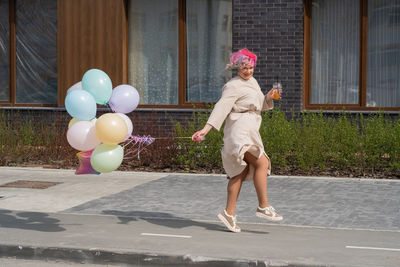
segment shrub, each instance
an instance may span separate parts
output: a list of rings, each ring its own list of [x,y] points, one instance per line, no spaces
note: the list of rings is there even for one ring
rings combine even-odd
[[[265,149],[272,162],[274,174],[317,174],[384,177],[400,177],[400,116],[394,118],[381,113],[373,114],[367,117],[360,115],[354,116],[344,112],[335,117],[329,116],[321,112],[305,112],[287,119],[285,113],[277,108],[262,115],[263,119],[260,130]],[[123,170],[169,170],[192,172],[223,172],[220,152],[223,144],[223,128],[219,131],[211,130],[202,143],[194,143],[190,137],[206,123],[210,113],[210,108],[207,112],[195,111],[192,117],[184,123],[175,121],[175,131],[167,138],[160,138],[142,152],[139,158],[134,148],[126,147],[127,156],[119,169]],[[61,168],[76,168],[78,163],[75,150],[66,141],[67,124],[60,115],[55,114],[54,122],[50,124],[40,120],[36,121],[25,118],[17,112],[8,117],[6,113],[0,110],[0,164],[8,166],[27,164],[49,165]],[[151,132],[151,129],[144,129],[144,132]]]
[[[343,112],[335,118],[327,115],[322,112],[303,112],[297,118],[292,114],[291,119],[287,119],[285,113],[277,108],[272,111],[264,113],[260,131],[266,152],[269,156],[273,165],[273,170],[283,173],[287,171],[312,174],[317,173],[326,173],[361,176],[400,177],[400,118],[394,119],[387,118],[381,113],[369,116],[366,120],[362,115],[352,116]],[[199,144],[191,141],[188,137],[205,124],[210,112],[204,113],[196,112],[192,119],[185,126],[180,123],[176,123],[176,129],[178,144],[179,148],[175,158],[177,164],[181,164],[187,168],[193,169],[204,168],[208,169],[221,168],[221,161],[220,150],[222,146],[223,132],[210,131],[206,140]]]

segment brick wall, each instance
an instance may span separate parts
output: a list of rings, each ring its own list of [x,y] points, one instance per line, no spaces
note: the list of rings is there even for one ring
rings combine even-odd
[[[134,130],[134,134],[143,135],[151,134],[154,137],[166,137],[170,136],[173,132],[176,121],[186,125],[186,121],[191,121],[193,112],[190,110],[152,110],[140,109],[135,111],[128,115],[132,121]]]
[[[138,109],[127,115],[132,121],[134,135],[150,135],[154,137],[169,137],[173,132],[175,124],[177,121],[185,125],[188,121],[192,121],[193,111],[191,110],[162,110]],[[39,122],[50,125],[54,123],[58,126],[61,131],[68,129],[68,124],[72,118],[63,108],[42,108],[38,109],[24,108],[4,108],[0,110],[0,120],[4,119],[12,125],[17,124],[25,120],[32,121],[33,125],[40,125]],[[103,114],[112,111],[105,109],[98,109],[96,116],[98,118]]]
[[[292,109],[296,112],[302,111],[302,87],[303,73],[302,69],[303,59],[303,0],[233,0],[233,17],[232,22],[233,30],[233,49],[234,51],[245,47],[257,54],[258,60],[254,76],[258,81],[264,93],[271,88],[275,78],[279,77],[284,88],[284,93],[281,102],[281,108],[288,112]]]

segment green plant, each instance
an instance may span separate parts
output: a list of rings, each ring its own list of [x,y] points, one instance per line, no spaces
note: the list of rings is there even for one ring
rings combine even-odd
[[[329,120],[325,120],[323,113],[319,112],[320,113],[302,113],[299,119],[294,122],[296,129],[297,128],[294,145],[294,152],[295,164],[302,169],[308,171],[315,167],[325,170],[327,166],[327,162],[329,158],[329,151],[326,146],[330,137]]]
[[[373,175],[390,171],[397,176],[400,170],[400,119],[392,121],[388,118],[384,118],[383,114],[372,115],[366,120],[362,115],[356,116],[351,116],[347,113],[343,112],[336,118],[325,114],[321,111],[317,113],[311,112],[303,112],[296,119],[293,113],[290,121],[286,117],[286,113],[276,108],[275,110],[262,114],[263,119],[260,129],[260,134],[264,143],[265,150],[270,157],[274,170],[283,170],[292,169],[304,172],[322,172],[327,171],[349,173],[356,176],[363,175]],[[174,161],[190,169],[205,168],[221,168],[220,152],[223,132],[211,131],[207,136],[207,140],[198,144],[187,138],[206,123],[209,113],[196,112],[187,124],[176,123],[177,144],[179,148]]]
[[[360,130],[357,123],[353,123],[349,117],[344,112],[339,115],[340,116],[336,119],[329,118],[329,127],[331,131],[330,139],[327,141],[329,149],[329,153],[331,157],[331,161],[335,169],[340,170],[345,170],[351,168],[356,168],[361,165],[359,154],[362,148],[362,144],[360,141]]]
[[[329,116],[321,112],[305,112],[287,119],[285,112],[277,108],[262,115],[263,119],[260,129],[260,133],[265,149],[271,160],[273,173],[285,174],[289,173],[314,174],[330,172],[333,176],[339,174],[358,176],[400,177],[400,116],[394,118],[381,113],[373,114],[366,117],[362,115],[355,116],[344,112],[335,117]],[[66,135],[68,123],[62,115],[55,113],[51,124],[40,120],[27,119],[18,112],[9,114],[0,109],[0,165],[17,166],[21,164],[50,164],[57,167],[76,168],[78,161],[75,150],[67,143]],[[164,139],[158,139],[141,153],[139,159],[135,153],[130,158],[124,159],[120,169],[133,170],[147,166],[150,170],[167,169],[187,171],[222,172],[221,151],[223,143],[223,131],[210,131],[205,140],[200,143],[193,142],[190,137],[207,123],[211,108],[205,111],[199,110],[184,122],[178,122],[171,118],[176,130]],[[150,133],[155,129],[143,128],[141,132]],[[142,127],[155,127],[150,123]]]
[[[263,114],[263,120],[260,129],[260,134],[263,140],[264,146],[270,158],[274,165],[281,167],[285,167],[288,163],[288,159],[293,153],[293,146],[295,141],[296,131],[294,120],[288,121],[285,116],[285,112],[278,110],[280,109],[276,109],[269,113],[267,112]]]
[[[383,113],[379,113],[371,116],[367,119],[363,120],[362,127],[363,155],[366,167],[370,168],[374,171],[375,170],[393,168],[397,168],[400,157],[400,120],[398,119],[393,121],[385,117]]]

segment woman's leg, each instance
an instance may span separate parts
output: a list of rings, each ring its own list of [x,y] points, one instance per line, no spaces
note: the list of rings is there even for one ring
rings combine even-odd
[[[251,154],[252,153],[246,152],[244,156],[245,161],[252,165],[255,169],[254,178],[254,185],[256,190],[259,203],[259,207],[262,208],[269,206],[267,195],[267,181],[269,162],[268,158],[263,154],[259,159]]]
[[[227,196],[226,211],[229,215],[234,216],[235,216],[235,211],[236,205],[241,188],[243,182],[248,172],[248,165],[243,172],[229,180],[227,188]]]

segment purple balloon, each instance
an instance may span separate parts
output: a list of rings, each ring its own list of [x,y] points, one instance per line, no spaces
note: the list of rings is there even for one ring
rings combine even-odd
[[[139,99],[140,99],[138,91],[133,87],[132,86],[123,84],[118,86],[114,88],[110,99],[109,101],[109,105],[114,112],[118,113],[122,113],[124,114],[129,113],[136,109],[139,103]]]

